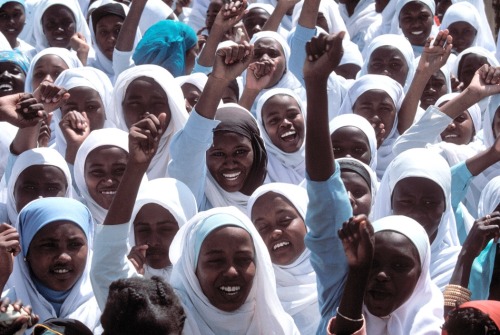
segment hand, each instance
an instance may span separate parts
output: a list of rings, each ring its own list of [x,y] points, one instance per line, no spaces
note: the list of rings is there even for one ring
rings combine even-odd
[[[342,31],[337,34],[333,34],[329,35],[323,34],[317,37],[313,37],[310,41],[306,43],[306,51],[307,57],[303,69],[304,75],[304,79],[309,79],[314,81],[320,79],[327,79],[330,74],[339,64],[343,55],[343,50],[342,41],[346,33]]]
[[[1,223],[0,226],[0,275],[6,282],[10,276],[13,270],[14,257],[18,255],[21,251],[18,231],[13,227],[5,223]]]
[[[350,218],[349,221],[343,223],[343,227],[338,231],[338,235],[342,242],[347,259],[350,268],[361,269],[369,269],[373,260],[374,246],[374,236],[373,227],[365,215],[358,215],[358,216]]]
[[[481,252],[493,237],[496,241],[500,236],[500,212],[494,212],[486,216],[475,221],[466,239],[463,244],[462,249],[465,253],[470,261],[473,261]]]
[[[240,19],[240,21],[236,23],[233,27],[226,31],[225,36],[226,40],[230,40],[238,44],[245,42],[249,43],[250,39],[247,32],[245,27],[242,21]]]
[[[50,126],[52,118],[52,114],[51,113],[46,120],[42,120],[40,125],[38,139],[38,146],[41,147],[48,147],[52,132]]]
[[[484,98],[495,94],[500,93],[500,67],[495,67],[484,64],[481,68],[477,70],[471,82],[466,90],[470,92],[478,98],[478,101]]]
[[[133,264],[136,270],[139,274],[144,275],[145,273],[145,269],[144,265],[146,264],[146,252],[148,248],[148,245],[142,245],[140,246],[133,246],[128,256],[129,261]]]
[[[67,146],[65,156],[66,161],[71,164],[74,164],[76,157],[77,152],[81,145],[90,133],[90,122],[85,112],[81,113],[77,111],[70,111],[65,114],[61,121],[59,122],[59,126],[67,143]]]
[[[0,117],[2,121],[8,122],[20,128],[38,126],[40,121],[47,118],[49,114],[44,109],[43,105],[39,103],[31,94],[24,93],[20,93],[1,97],[0,98]]]
[[[70,42],[70,48],[78,52],[88,52],[90,48],[83,34],[79,32],[77,32],[71,37]]]
[[[211,31],[219,29],[221,32],[226,33],[239,22],[240,22],[246,12],[247,4],[247,0],[238,0],[234,1],[226,1],[220,10],[216,17],[213,25]]]
[[[248,89],[260,91],[267,87],[269,84],[276,69],[276,65],[274,59],[265,59],[267,60],[255,62],[250,64],[247,69],[247,73],[245,85]]]
[[[70,95],[64,88],[57,86],[52,83],[47,81],[43,81],[37,88],[33,94],[37,101],[43,104],[44,108],[47,113],[51,113],[52,112],[66,103],[70,96]]]
[[[425,72],[426,74],[430,76],[440,70],[441,67],[445,65],[451,52],[452,46],[452,37],[447,30],[440,31],[432,43],[433,38],[429,37],[426,42],[425,46],[418,65],[418,69]]]
[[[213,70],[211,77],[224,80],[229,82],[237,78],[248,67],[253,55],[253,46],[245,42],[241,44],[234,44],[224,47],[217,50]]]
[[[38,323],[39,319],[38,315],[33,314],[30,306],[23,306],[21,301],[19,300],[11,304],[9,299],[5,297],[5,299],[1,301],[0,308],[0,319],[2,319],[2,322],[0,322],[0,335],[11,335],[16,333],[22,329],[26,329]]]
[[[179,16],[181,13],[182,15],[183,7],[191,7],[191,0],[177,0],[176,3],[175,9],[174,11],[177,16]]]
[[[166,113],[161,113],[158,118],[154,115],[150,114],[132,126],[129,132],[129,159],[128,163],[143,165],[146,169],[156,153],[161,136],[166,129]]]

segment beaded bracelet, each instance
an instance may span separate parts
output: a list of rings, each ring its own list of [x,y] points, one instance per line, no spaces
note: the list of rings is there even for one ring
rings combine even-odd
[[[463,303],[467,302],[471,300],[471,291],[464,287],[457,285],[450,284],[445,287],[443,294],[444,298],[444,305],[448,307],[456,307],[457,303],[459,305]]]
[[[346,316],[345,316],[339,312],[339,308],[337,306],[336,311],[337,315],[348,321],[355,322],[362,322],[364,321],[363,314],[362,317],[359,319],[353,319]]]

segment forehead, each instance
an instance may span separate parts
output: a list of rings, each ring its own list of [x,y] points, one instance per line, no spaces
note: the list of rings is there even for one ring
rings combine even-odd
[[[379,102],[383,102],[390,103],[394,106],[394,102],[387,92],[377,89],[370,89],[361,94],[356,100],[356,103]]]
[[[400,50],[396,47],[391,45],[385,45],[379,47],[374,50],[370,56],[370,61],[376,59],[392,59],[396,58],[401,59],[406,62],[404,56]]]
[[[331,139],[335,141],[342,142],[350,142],[354,140],[365,142],[368,146],[369,140],[365,133],[358,127],[349,125],[350,126],[344,126],[337,129],[331,134]]]
[[[13,62],[9,61],[1,61],[0,59],[0,68],[1,72],[6,71],[10,71],[8,72],[15,70],[22,71],[20,72],[24,73],[24,70],[17,64]]]
[[[458,21],[450,24],[448,28],[449,30],[452,29],[460,30],[467,29],[476,29],[471,24],[465,21]]]
[[[24,12],[25,10],[24,6],[21,4],[17,2],[10,1],[8,2],[7,2],[3,5],[0,8],[0,12],[5,11],[19,11],[17,10]]]
[[[128,156],[127,152],[121,148],[116,146],[111,146],[107,145],[105,146],[101,146],[96,148],[89,152],[85,161],[86,165],[111,163],[115,162],[119,160],[126,160]]]
[[[400,12],[400,15],[411,14],[412,14],[416,12],[425,12],[431,15],[432,15],[431,9],[430,9],[428,5],[422,2],[418,1],[411,1],[403,6]]]
[[[250,19],[263,18],[268,19],[270,16],[270,14],[265,10],[262,8],[256,7],[251,9],[250,9],[248,13],[246,15],[245,13],[244,19]]]
[[[367,181],[360,175],[356,172],[352,170],[343,168],[341,170],[341,178],[345,184],[345,182],[348,182],[357,185],[361,185],[367,187],[371,194],[371,185],[368,185]]]
[[[276,209],[278,206],[282,209],[289,209],[293,211],[298,212],[296,208],[292,202],[285,196],[279,193],[274,192],[270,191],[258,197],[254,204],[252,208],[252,216],[260,214],[261,209],[266,207],[271,206]]]
[[[68,69],[67,65],[62,58],[57,55],[52,54],[48,54],[43,56],[36,62],[35,67],[36,68],[51,66],[56,66]]]
[[[214,146],[221,147],[235,147],[241,145],[246,145],[251,146],[251,140],[244,136],[234,132],[228,131],[214,131],[213,142]]]
[[[68,91],[70,94],[70,98],[69,96],[68,102],[73,101],[92,98],[92,99],[96,98],[100,98],[100,96],[98,92],[94,89],[90,87],[86,86],[80,86],[69,89]]]
[[[163,89],[161,85],[152,78],[143,76],[135,79],[129,84],[126,90],[126,96],[132,94],[137,93],[139,90],[141,94],[148,93],[153,94],[151,93],[160,94],[166,97],[166,93]]]
[[[44,226],[34,235],[33,240],[38,240],[48,238],[54,238],[55,232],[63,232],[62,236],[67,237],[77,237],[75,236],[86,238],[85,234],[81,227],[77,224],[71,221],[67,220],[61,220],[57,221],[51,222]]]
[[[297,101],[292,96],[284,94],[276,94],[268,99],[264,104],[262,108],[263,108],[263,113],[267,108],[278,107],[276,106],[296,107],[300,107]]]
[[[120,17],[120,16],[112,14],[108,14],[100,18],[96,25],[96,28],[99,28],[101,26],[110,25],[114,25],[118,23],[123,23],[124,19],[125,18]]]
[[[374,260],[388,260],[391,258],[400,256],[412,258],[417,264],[420,264],[420,257],[417,248],[410,239],[401,233],[389,230],[375,232],[375,249]]]
[[[68,17],[68,16],[72,18],[74,21],[74,15],[70,8],[66,6],[59,4],[48,7],[43,14],[42,19],[47,19],[60,18],[60,16]]]
[[[41,176],[45,177],[49,177],[51,182],[59,182],[66,183],[66,177],[63,171],[59,167],[52,165],[30,165],[20,173],[18,178],[16,184],[26,181],[31,180],[35,180],[41,182],[45,182],[48,180],[43,180],[40,178]]]
[[[276,39],[269,37],[263,37],[256,40],[254,44],[255,48],[269,48],[276,49],[281,52],[279,53],[284,53],[283,49],[281,45]]]
[[[249,246],[253,246],[253,241],[249,233],[244,229],[240,227],[234,226],[229,224],[215,229],[206,236],[202,243],[200,251],[207,252],[214,249],[217,250],[236,251],[240,249],[243,249]]]

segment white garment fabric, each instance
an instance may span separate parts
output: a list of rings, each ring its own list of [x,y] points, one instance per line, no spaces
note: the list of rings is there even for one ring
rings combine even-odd
[[[12,50],[12,46],[11,48],[10,44],[3,34],[3,33],[0,32],[0,50]]]
[[[343,39],[349,39],[349,33],[347,32],[347,28],[340,13],[339,6],[335,1],[321,0],[320,3],[318,12],[322,13],[324,16],[328,25],[329,30],[328,30],[327,34],[337,33],[341,31],[345,31],[346,35]],[[293,27],[297,26],[300,14],[304,5],[304,1],[300,1],[295,5],[292,16],[292,21]]]
[[[37,88],[33,88],[32,85],[34,70],[36,66],[38,61],[44,56],[49,55],[55,55],[61,58],[69,69],[80,67],[84,66],[75,54],[66,49],[62,48],[49,47],[40,52],[35,55],[31,61],[29,69],[26,75],[25,86],[25,92],[29,92],[31,93]]]
[[[86,19],[82,12],[78,3],[74,0],[41,0],[36,3],[34,15],[33,29],[35,41],[36,42],[35,46],[38,52],[50,47],[49,43],[44,33],[42,25],[42,18],[46,10],[50,7],[56,5],[61,5],[67,7],[72,12],[75,19],[75,32],[78,32],[82,34],[87,42],[90,43],[91,39],[90,31],[87,25]]]
[[[166,3],[161,0],[148,0],[145,7],[140,19],[139,24],[139,28],[142,35],[152,26],[156,23],[163,20],[167,19],[173,12],[173,11]]]
[[[36,165],[48,165],[57,167],[63,172],[66,177],[67,187],[64,197],[69,198],[73,198],[74,194],[71,173],[65,160],[56,150],[49,148],[35,148],[24,152],[18,156],[12,168],[12,172],[7,182],[7,208],[9,219],[11,224],[15,224],[17,220],[18,214],[16,207],[16,202],[14,194],[15,186],[19,176],[23,171],[29,167]]]
[[[165,69],[156,65],[140,65],[131,68],[121,73],[116,80],[113,93],[112,108],[106,111],[108,119],[112,121],[118,129],[128,132],[130,128],[126,125],[123,113],[122,103],[125,97],[128,86],[136,79],[142,77],[146,77],[151,78],[162,87],[166,94],[171,115],[170,121],[159,142],[157,151],[148,168],[147,175],[149,179],[153,179],[167,177],[167,165],[170,159],[169,150],[170,141],[175,133],[184,127],[188,117],[181,88],[176,83],[172,75]]]
[[[336,117],[330,121],[329,125],[330,135],[332,135],[337,130],[341,128],[350,126],[355,127],[359,129],[364,133],[366,137],[368,142],[371,155],[369,165],[372,170],[375,171],[377,166],[377,141],[376,137],[375,132],[371,124],[364,118],[358,115],[354,114],[344,114]]]
[[[478,46],[483,47],[491,52],[495,52],[496,46],[491,33],[489,25],[487,22],[482,21],[477,9],[470,3],[466,1],[462,1],[453,4],[447,9],[443,18],[439,29],[444,30],[449,28],[451,24],[458,22],[465,22],[470,24],[477,32],[476,36],[471,46]],[[489,34],[486,30],[490,31]]]
[[[171,284],[178,294],[184,306],[187,317],[184,332],[188,334],[220,335],[257,334],[295,335],[299,333],[291,317],[284,311],[277,294],[271,260],[264,242],[248,217],[233,207],[221,207],[211,209],[195,215],[188,223],[181,228],[171,245],[170,258],[174,265],[171,280]],[[223,311],[212,305],[201,289],[196,273],[198,253],[202,243],[212,230],[225,226],[235,226],[244,230],[250,234],[255,250],[255,261],[256,270],[251,289],[245,302],[237,310],[230,312]]]
[[[451,201],[451,174],[449,166],[442,156],[425,148],[411,149],[399,154],[388,167],[382,179],[375,203],[373,214],[373,218],[376,220],[393,214],[392,205],[392,197],[394,189],[397,183],[405,178],[414,177],[418,177],[431,180],[439,186],[443,192],[445,199],[445,210],[442,215],[438,228],[437,234],[431,245],[431,257],[430,274],[433,281],[442,291],[449,281],[455,266],[458,254],[461,249],[457,233],[456,223]]]
[[[377,49],[381,47],[393,47],[400,51],[406,61],[408,68],[408,73],[403,87],[405,94],[408,90],[414,77],[415,71],[415,56],[411,45],[407,39],[403,35],[389,34],[384,34],[373,39],[365,48],[362,54],[364,60],[364,64],[358,74],[358,78],[370,73],[368,69],[371,55]],[[390,2],[397,1],[395,0],[391,0]]]
[[[95,130],[94,129],[84,141],[79,148],[75,159],[74,170],[74,177],[76,186],[85,203],[91,212],[96,224],[102,224],[107,214],[108,210],[101,207],[92,197],[88,189],[85,178],[85,165],[88,155],[94,150],[100,147],[107,146],[111,146],[120,148],[128,154],[128,133],[118,129],[110,128],[105,129]]]
[[[176,77],[174,80],[178,85],[181,89],[184,84],[192,84],[202,92],[203,92],[205,86],[208,79],[207,75],[204,74],[204,73],[198,72],[197,73],[193,73],[189,75]]]
[[[284,73],[280,80],[272,87],[268,89],[263,89],[256,98],[254,103],[250,111],[254,115],[256,115],[256,103],[264,93],[268,90],[272,88],[287,88],[292,90],[302,100],[302,104],[306,107],[306,93],[304,88],[302,85],[294,75],[288,68],[288,64],[290,57],[290,48],[287,42],[281,35],[276,32],[270,31],[261,31],[261,32],[254,34],[250,42],[253,46],[259,39],[266,38],[270,38],[276,40],[282,48],[285,60],[285,66]],[[243,79],[245,83],[246,81],[247,69],[243,73]]]
[[[365,43],[368,43],[378,36],[390,33],[393,16],[395,15],[396,6],[397,2],[396,0],[390,0],[386,6],[377,18],[377,20],[369,27],[365,37]]]
[[[150,181],[144,184],[137,196],[129,223],[130,228],[129,235],[129,243],[131,248],[136,245],[133,225],[136,217],[143,206],[153,203],[162,207],[171,213],[180,228],[198,212],[195,198],[191,191],[184,183],[172,178],[160,178]],[[172,265],[162,269],[155,269],[145,265],[145,277],[158,276],[169,283],[172,269]]]
[[[430,271],[432,271],[431,258],[432,258],[428,238],[424,229],[413,219],[403,216],[389,216],[374,222],[373,227],[376,234],[385,231],[392,231],[403,235],[411,241],[420,256],[421,272],[415,287],[410,297],[399,307],[386,317],[378,317],[371,314],[364,305],[363,312],[366,321],[366,330],[367,334],[396,334],[429,335],[433,334],[437,335],[441,334],[441,327],[443,323],[443,310],[444,300],[441,292],[438,288],[431,280]]]
[[[499,176],[492,179],[485,187],[481,195],[478,207],[478,218],[485,217],[485,216],[494,212],[496,208],[500,203],[500,176]]]
[[[264,93],[257,102],[256,112],[257,120],[260,130],[261,135],[264,141],[268,155],[268,165],[267,163],[268,176],[272,182],[280,182],[298,185],[304,180],[305,176],[305,125],[304,126],[304,136],[302,146],[295,152],[291,153],[287,153],[283,151],[274,144],[267,133],[262,115],[264,105],[270,98],[276,95],[287,95],[293,98],[298,104],[304,119],[304,125],[306,120],[305,110],[301,100],[294,92],[288,89],[277,88],[271,89]]]
[[[55,81],[54,85],[61,87],[69,91],[70,89],[78,87],[88,87],[98,92],[103,104],[103,113],[110,108],[111,100],[111,96],[113,89],[112,85],[107,75],[103,72],[97,69],[90,67],[82,67],[80,68],[74,68],[63,71]],[[55,139],[56,144],[55,148],[64,158],[66,153],[67,143],[59,124],[63,117],[60,107],[54,111],[53,118],[55,126],[55,134],[51,134]],[[114,125],[108,120],[104,125],[105,128],[110,128]],[[90,118],[92,118],[91,114],[86,115]]]
[[[319,326],[320,316],[318,302],[318,293],[316,285],[316,275],[309,259],[311,252],[306,248],[298,258],[293,263],[286,265],[281,265],[273,264],[274,274],[276,277],[276,281],[278,296],[285,311],[292,316],[301,334],[314,334]],[[290,201],[304,221],[305,220],[309,199],[306,189],[300,186],[283,183],[270,183],[262,186],[255,190],[248,201],[247,216],[252,218],[252,210],[255,203],[260,197],[270,192],[279,194]]]
[[[377,165],[376,172],[378,178],[382,178],[382,176],[387,167],[394,157],[394,153],[392,151],[393,144],[399,136],[399,133],[397,128],[398,122],[398,114],[405,96],[401,85],[389,77],[389,76],[368,74],[361,77],[355,81],[349,90],[344,100],[339,113],[340,115],[353,113],[353,107],[359,97],[364,93],[370,90],[381,90],[387,93],[391,98],[394,103],[396,109],[396,113],[391,132],[386,135],[384,140],[377,151]]]
[[[10,289],[7,295],[15,299],[20,299],[26,305],[30,305],[40,318],[40,323],[50,318],[68,318],[75,319],[83,323],[90,329],[94,331],[100,324],[100,320],[101,312],[94,297],[89,275],[90,271],[92,255],[92,246],[93,234],[92,219],[90,213],[88,215],[88,221],[76,223],[80,226],[87,226],[81,230],[89,232],[87,236],[88,248],[87,261],[83,273],[71,289],[71,291],[62,304],[59,314],[57,314],[53,307],[42,295],[38,290],[35,285],[32,278],[32,274],[27,262],[22,259],[26,256],[27,250],[22,250],[20,255],[16,256],[14,262],[14,270],[9,281],[14,285]],[[39,224],[37,215],[34,213],[28,216],[24,222],[17,222],[19,234],[23,236],[23,228],[27,225],[32,225]],[[66,218],[65,213],[55,213],[53,222]],[[75,200],[74,205],[86,208]],[[74,207],[65,207],[65,210],[74,211]],[[29,203],[32,204],[45,199],[40,199]],[[31,334],[31,329],[24,334]],[[20,217],[24,214],[22,210]],[[30,208],[27,205],[25,209]]]
[[[357,4],[352,15],[350,17],[345,4],[340,4],[339,6],[340,14],[346,26],[348,32],[352,41],[357,44],[360,50],[364,50],[364,37],[370,25],[374,23],[379,15],[375,10],[375,1],[371,0],[360,0]]]
[[[496,59],[495,54],[482,47],[478,46],[474,46],[469,48],[468,48],[463,51],[458,55],[453,64],[450,68],[453,74],[457,77],[458,77],[459,71],[459,66],[462,59],[465,55],[472,53],[485,57],[487,60],[489,65],[497,67],[498,66],[500,66],[500,62]]]

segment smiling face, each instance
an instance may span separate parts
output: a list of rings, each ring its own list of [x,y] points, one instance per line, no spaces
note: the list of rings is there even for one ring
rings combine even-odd
[[[453,120],[441,134],[441,139],[446,142],[455,144],[459,145],[463,144],[467,144],[471,142],[475,134],[474,126],[472,119],[467,111],[465,111]]]
[[[368,165],[370,164],[371,154],[368,138],[362,130],[354,126],[344,126],[334,131],[331,135],[332,148],[335,156],[335,158],[349,157],[357,159]]]
[[[253,165],[254,155],[251,142],[248,138],[233,132],[221,131],[215,131],[213,138],[213,145],[207,152],[206,157],[208,170],[219,185],[227,192],[237,192],[242,189]]]
[[[86,235],[76,224],[70,221],[55,221],[45,226],[39,230],[33,238],[30,244],[26,259],[33,275],[44,285],[50,289],[57,291],[66,291],[72,288],[83,273],[87,261],[88,247]]]
[[[470,24],[466,22],[462,21],[451,23],[448,28],[449,33],[453,38],[453,49],[458,53],[459,53],[468,48],[472,46],[477,34],[477,30]]]
[[[251,219],[265,243],[267,247],[273,263],[279,265],[289,265],[299,258],[305,249],[304,239],[307,232],[304,220],[291,202],[285,197],[277,193],[272,192],[268,192],[258,198],[252,209]]]
[[[432,105],[435,105],[436,101],[442,96],[447,93],[446,78],[442,71],[438,71],[433,74],[427,83],[425,87],[420,100],[421,104],[420,106],[424,109]]]
[[[18,212],[27,204],[35,199],[49,197],[64,197],[68,186],[66,177],[62,170],[55,166],[49,165],[31,165],[19,174],[14,186],[14,197],[16,204],[16,209]]]
[[[256,41],[254,45],[254,55],[253,62],[273,59],[276,68],[272,76],[269,84],[264,88],[269,88],[274,86],[280,81],[284,74],[286,69],[286,61],[283,49],[281,45],[276,40],[272,38],[267,37],[265,38],[261,38]]]
[[[71,111],[86,112],[90,122],[90,131],[103,128],[105,120],[105,112],[102,100],[98,92],[90,87],[80,86],[82,87],[76,87],[68,90],[70,96],[67,102],[61,107],[62,117]]]
[[[71,10],[67,7],[63,5],[53,5],[46,9],[41,19],[43,32],[48,42],[49,46],[53,47],[70,48],[70,39],[76,32],[76,20]]]
[[[288,95],[283,95],[275,95],[266,101],[262,108],[262,117],[264,126],[267,133],[273,144],[286,153],[290,153],[298,151],[301,147],[304,141],[305,131],[304,119],[297,101],[292,97]]]
[[[407,177],[397,182],[392,193],[392,209],[394,215],[402,215],[407,216],[413,219],[423,226],[427,233],[431,244],[437,236],[439,225],[446,206],[444,194],[440,186],[432,180],[421,177]]]
[[[364,302],[369,311],[374,315],[380,317],[388,316],[403,304],[412,295],[421,273],[420,257],[416,248],[410,240],[405,236],[399,233],[391,231],[382,231],[375,233],[375,241],[374,256],[366,290],[364,298]]]
[[[361,116],[368,120],[375,130],[377,141],[377,147],[380,147],[383,141],[391,132],[393,128],[396,115],[396,107],[391,97],[383,90],[369,90],[360,95],[353,106],[353,113]],[[385,130],[382,133],[381,129]]]
[[[417,1],[412,1],[403,6],[399,15],[399,25],[404,35],[412,45],[420,46],[424,46],[428,37],[429,37],[434,21],[433,22],[434,17],[429,7],[424,3]]]
[[[47,81],[52,83],[56,80],[60,73],[69,68],[67,64],[60,57],[56,55],[48,54],[49,55],[42,56],[36,63],[33,69],[33,73],[32,82],[33,92],[39,86],[42,81]]]
[[[16,47],[17,43],[16,39],[21,32],[24,26],[26,18],[24,6],[17,2],[6,2],[0,9],[0,31],[7,39],[12,48]]]
[[[167,117],[165,123],[167,127],[171,118],[171,114],[166,93],[163,89],[154,79],[147,77],[139,77],[130,83],[127,88],[122,104],[125,122],[128,128],[129,128],[149,114],[153,114],[157,117],[162,113],[166,113]]]
[[[230,312],[237,310],[245,302],[252,287],[253,281],[256,271],[255,253],[252,239],[248,232],[241,228],[232,226],[224,226],[211,232],[202,243],[196,267],[196,274],[201,288],[204,294],[213,306],[223,311]]]
[[[118,187],[120,183],[128,161],[128,155],[126,151],[120,148],[113,146],[101,146],[91,151],[86,158],[84,168],[85,182],[89,193],[93,200],[100,206],[105,209],[109,209]]]
[[[372,197],[371,190],[371,186],[367,184],[365,180],[357,173],[353,171],[345,169],[341,169],[341,178],[348,193],[349,198],[353,211],[354,216],[362,214],[369,215],[371,211]]]
[[[113,52],[115,46],[117,41],[118,35],[122,27],[124,19],[122,17],[115,15],[106,15],[99,20],[96,25],[96,29],[95,33],[97,46],[104,55],[110,60],[112,60]]]
[[[405,84],[409,69],[407,62],[400,50],[392,46],[382,46],[375,49],[370,56],[368,66],[368,74],[372,74],[385,75],[397,81],[400,85],[404,86]]]
[[[136,245],[149,245],[146,254],[146,264],[155,269],[163,269],[171,264],[169,257],[169,249],[173,239],[179,228],[178,223],[172,214],[166,208],[154,203],[148,203],[141,208],[137,214],[134,221],[134,232]]]
[[[3,61],[5,62],[0,62],[0,97],[12,94],[24,92],[24,85],[26,77],[24,72],[19,65],[11,62],[7,62]]]

